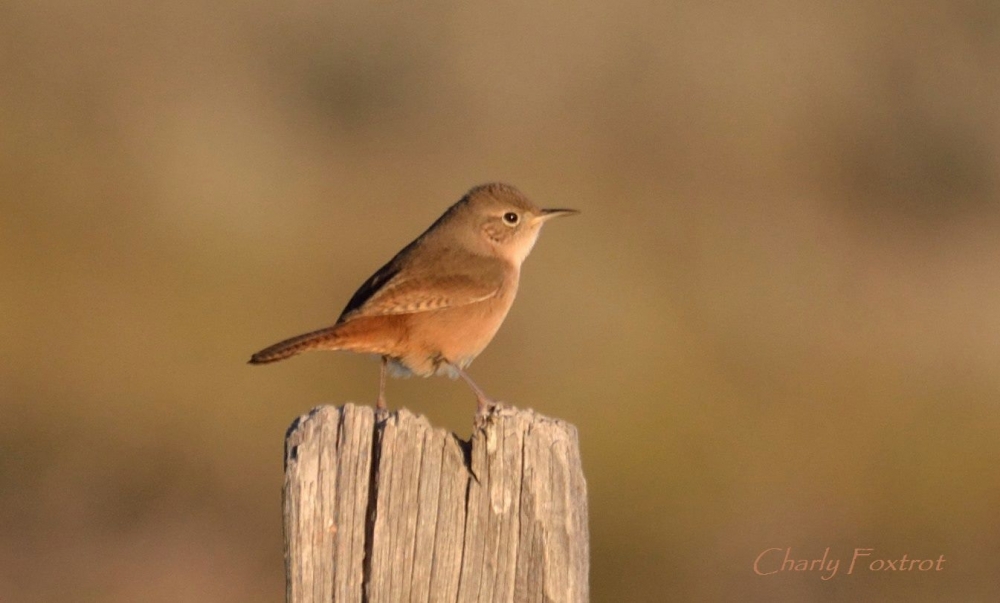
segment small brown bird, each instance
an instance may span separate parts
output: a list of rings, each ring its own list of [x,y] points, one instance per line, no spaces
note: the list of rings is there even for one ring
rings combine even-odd
[[[521,265],[532,249],[543,224],[550,218],[578,213],[568,209],[540,209],[515,188],[498,182],[474,187],[419,236],[365,282],[352,297],[334,325],[282,341],[253,354],[250,364],[272,363],[309,350],[343,350],[382,356],[377,408],[385,408],[385,376],[388,367],[395,376],[443,374],[464,379],[476,395],[480,416],[494,404],[463,370],[487,347],[505,318],[517,292]]]

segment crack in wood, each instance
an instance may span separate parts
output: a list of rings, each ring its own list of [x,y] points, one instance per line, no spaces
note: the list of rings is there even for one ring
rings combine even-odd
[[[468,442],[403,409],[390,414],[348,404],[340,408],[320,407],[296,420],[288,430],[285,449],[286,476],[284,493],[288,603],[431,601],[586,601],[588,597],[589,547],[586,493],[575,426],[545,417],[530,410],[498,409],[476,427]]]

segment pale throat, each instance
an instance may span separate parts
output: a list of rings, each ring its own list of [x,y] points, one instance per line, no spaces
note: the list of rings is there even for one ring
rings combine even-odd
[[[511,242],[507,245],[500,245],[496,246],[498,254],[515,266],[520,267],[531,251],[537,240],[540,230],[535,231],[525,236]]]

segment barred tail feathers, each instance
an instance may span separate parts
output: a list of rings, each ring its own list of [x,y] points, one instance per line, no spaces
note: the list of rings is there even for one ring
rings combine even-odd
[[[340,338],[336,332],[339,324],[293,337],[274,344],[252,355],[249,364],[264,364],[279,361],[307,351],[324,349],[329,350],[340,349],[336,342]]]

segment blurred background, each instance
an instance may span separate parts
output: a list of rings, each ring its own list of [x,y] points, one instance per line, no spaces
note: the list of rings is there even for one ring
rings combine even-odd
[[[14,2],[0,12],[0,601],[271,602],[284,597],[280,500],[283,435],[293,419],[316,405],[375,399],[378,363],[348,354],[312,354],[267,367],[246,367],[248,354],[282,338],[331,323],[360,283],[474,184],[498,179],[515,184],[542,206],[578,208],[582,216],[549,224],[524,269],[519,299],[494,342],[470,369],[480,386],[498,398],[578,425],[590,495],[593,601],[993,601],[1000,597],[995,558],[1000,554],[1000,176],[1000,4],[980,1],[498,3]],[[387,398],[465,436],[470,433],[475,400],[463,383],[440,379],[391,380]],[[840,573],[828,581],[818,572],[754,574],[754,558],[774,546],[799,559],[842,558]],[[946,558],[942,572],[845,572],[855,547],[876,549],[872,558]]]

